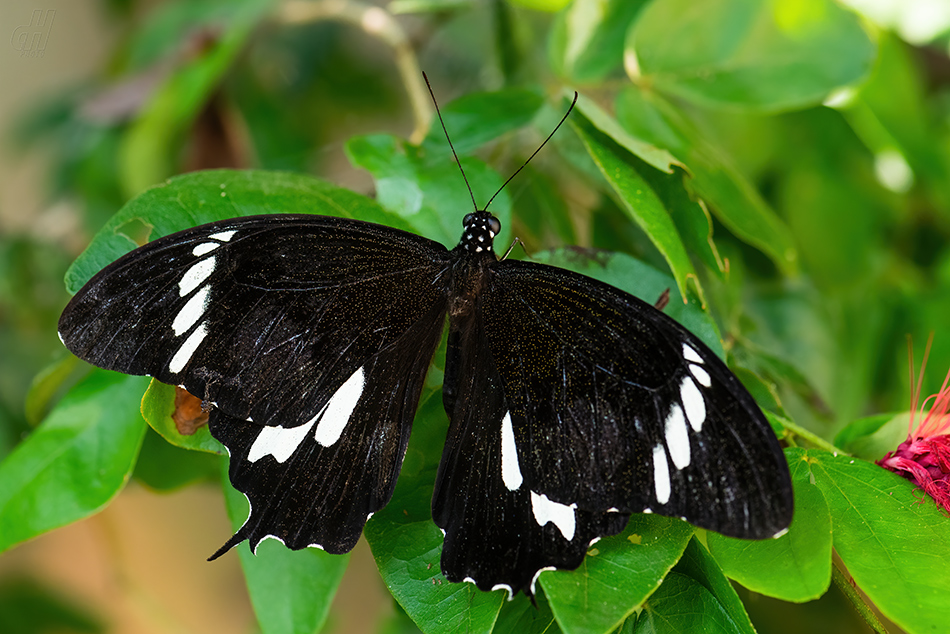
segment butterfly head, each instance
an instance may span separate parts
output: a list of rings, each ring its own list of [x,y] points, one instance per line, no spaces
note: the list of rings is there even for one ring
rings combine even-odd
[[[470,253],[493,253],[493,240],[501,230],[501,222],[489,212],[484,210],[466,214],[463,220],[464,229],[458,246]]]

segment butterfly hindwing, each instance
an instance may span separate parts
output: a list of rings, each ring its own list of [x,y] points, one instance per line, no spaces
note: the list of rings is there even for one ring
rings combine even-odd
[[[334,394],[315,421],[294,428],[267,427],[225,415],[215,408],[210,415],[211,433],[228,447],[230,455],[229,476],[234,487],[246,494],[251,508],[247,521],[218,554],[248,538],[253,550],[264,537],[276,537],[292,550],[314,545],[334,554],[346,553],[355,545],[369,516],[383,507],[391,498],[409,439],[411,426],[430,361],[441,337],[441,328],[427,328],[428,323],[438,318],[441,327],[441,314],[434,314],[416,324],[397,343],[368,359]],[[442,309],[434,304],[433,313]]]
[[[483,590],[503,588],[513,594],[522,591],[534,595],[534,583],[542,570],[553,568],[574,569],[581,563],[591,541],[598,537],[621,532],[629,515],[613,512],[592,512],[554,502],[523,483],[511,433],[511,420],[502,380],[496,369],[483,328],[477,317],[462,328],[450,331],[443,398],[451,421],[432,499],[433,520],[445,533],[441,565],[449,581],[471,581]]]
[[[648,511],[684,518],[695,525],[737,537],[766,539],[788,527],[792,513],[792,495],[786,462],[773,431],[749,394],[717,356],[697,338],[661,312],[631,295],[585,276],[541,264],[503,260],[492,265],[491,281],[484,295],[482,309],[489,346],[508,399],[514,442],[526,487],[557,502],[596,512],[615,509],[625,513]]]
[[[166,383],[177,384],[234,417],[263,424],[293,426],[307,422],[367,359],[405,334],[418,320],[428,320],[433,328],[442,328],[442,317],[429,314],[433,306],[445,305],[442,289],[435,283],[446,266],[447,250],[436,242],[380,225],[330,217],[302,215],[271,215],[246,217],[209,224],[161,238],[119,259],[95,276],[71,301],[60,320],[60,336],[69,349],[97,366],[132,374],[149,374]]]

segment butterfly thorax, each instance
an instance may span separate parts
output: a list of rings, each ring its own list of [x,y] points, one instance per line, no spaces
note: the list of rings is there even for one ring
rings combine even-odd
[[[463,221],[464,228],[459,243],[452,252],[453,259],[449,298],[449,313],[454,321],[471,314],[475,305],[476,298],[480,296],[487,282],[488,266],[497,260],[493,247],[493,239],[500,230],[500,222],[488,211],[478,211],[466,215]]]

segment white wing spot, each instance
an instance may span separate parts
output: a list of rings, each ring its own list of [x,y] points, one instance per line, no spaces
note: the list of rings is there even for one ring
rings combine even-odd
[[[201,243],[195,246],[192,252],[193,256],[199,257],[205,255],[221,246],[219,243],[213,242],[204,242],[206,243]]]
[[[687,428],[683,410],[678,403],[675,403],[665,421],[665,437],[671,460],[677,469],[681,470],[690,464],[690,446]]]
[[[680,390],[680,394],[685,411],[686,417],[693,430],[697,433],[701,431],[706,415],[706,410],[704,398],[702,394],[693,381],[688,376],[683,378]]]
[[[311,421],[303,425],[287,428],[280,426],[265,426],[255,440],[247,456],[247,460],[253,463],[267,455],[271,455],[280,463],[284,463],[300,445],[316,421]]]
[[[203,260],[199,261],[188,269],[182,278],[179,283],[179,293],[180,297],[185,297],[204,282],[214,271],[216,264],[216,258],[213,256]]]
[[[206,285],[199,290],[182,308],[176,316],[173,322],[172,327],[175,335],[180,336],[190,329],[201,317],[207,309],[210,286]]]
[[[531,490],[531,501],[533,514],[538,525],[542,527],[552,521],[565,539],[569,541],[573,539],[576,527],[576,504],[568,505],[558,503],[550,500],[544,495],[539,495]]]
[[[211,239],[218,240],[222,242],[229,242],[236,232],[236,230],[230,230],[228,231],[220,232],[213,234],[208,237]]]
[[[533,576],[530,584],[530,588],[532,596],[536,595],[535,586],[538,579],[541,573],[547,571],[555,571],[556,567],[551,566],[547,566],[542,568],[535,572]]]
[[[333,445],[340,437],[344,428],[356,406],[362,394],[365,383],[364,371],[361,366],[335,393],[319,415],[319,422],[314,433],[315,440],[325,447]]]
[[[502,422],[501,435],[501,464],[503,481],[507,489],[511,491],[515,491],[519,489],[523,481],[523,479],[520,469],[513,431],[510,412],[509,410],[506,414]]]
[[[689,369],[692,374],[700,384],[707,388],[711,386],[711,382],[709,374],[702,368],[696,365],[690,365]]]
[[[189,361],[200,344],[207,335],[207,322],[200,325],[185,341],[173,357],[169,365],[169,371],[174,374],[179,373]]]
[[[685,342],[683,345],[683,356],[687,361],[700,364],[704,363],[703,359],[695,349]]]
[[[662,506],[669,501],[671,490],[669,468],[665,451],[661,443],[654,447],[653,454],[655,491],[657,500]]]

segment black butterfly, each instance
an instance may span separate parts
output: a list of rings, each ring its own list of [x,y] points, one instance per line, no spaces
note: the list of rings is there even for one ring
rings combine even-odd
[[[471,581],[482,589],[532,593],[541,570],[577,568],[592,540],[621,531],[631,513],[650,512],[681,517],[695,525],[740,538],[768,538],[788,528],[793,506],[789,470],[776,438],[756,403],[722,361],[693,334],[652,306],[613,287],[572,272],[535,263],[496,258],[493,242],[501,223],[487,210],[466,214],[460,243],[452,250],[418,235],[360,221],[312,215],[250,216],[203,225],[155,240],[108,265],[77,293],[60,318],[59,333],[66,347],[93,365],[179,385],[210,403],[210,432],[230,450],[230,482],[251,501],[250,518],[213,558],[248,538],[252,547],[272,536],[294,550],[314,545],[334,554],[352,550],[368,518],[391,499],[426,374],[447,318],[449,329],[442,400],[450,422],[432,501],[433,520],[445,532],[441,569],[449,581]]]

